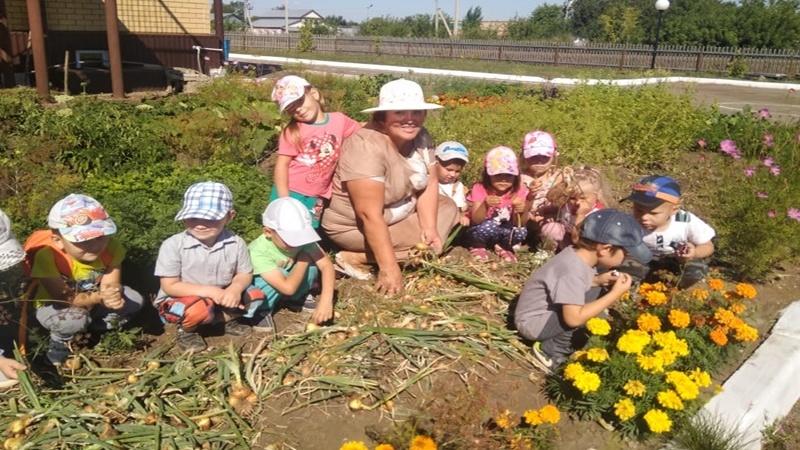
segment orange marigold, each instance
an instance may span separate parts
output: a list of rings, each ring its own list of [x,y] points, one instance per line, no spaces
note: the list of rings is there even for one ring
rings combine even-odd
[[[704,301],[708,299],[709,295],[709,292],[704,289],[696,288],[691,291],[691,297],[695,299],[700,301]]]
[[[437,446],[435,442],[431,438],[426,436],[419,435],[413,438],[411,446],[410,445],[409,450],[437,450]]]
[[[736,286],[736,290],[737,294],[746,299],[752,299],[756,297],[757,293],[756,289],[752,285],[745,283],[738,283]]]
[[[745,312],[747,308],[745,304],[742,302],[736,302],[729,305],[728,309],[732,312],[737,315],[741,315]]]
[[[686,328],[690,323],[690,315],[686,312],[681,310],[673,309],[669,312],[668,319],[670,324],[676,328]]]
[[[557,424],[560,420],[560,412],[555,406],[551,405],[546,405],[539,410],[539,415],[541,419],[544,423]]]
[[[644,297],[647,303],[652,306],[657,306],[666,304],[668,300],[667,296],[664,292],[652,290],[644,294]]]
[[[732,329],[736,330],[744,326],[745,326],[745,321],[738,317],[733,317],[729,322],[727,325]]]
[[[650,332],[655,332],[660,330],[662,325],[660,320],[657,316],[647,313],[642,313],[637,319],[637,323],[638,327],[641,331]]]
[[[535,410],[526,410],[523,415],[525,423],[531,426],[536,426],[542,424],[543,422],[539,411]]]
[[[719,346],[723,346],[727,344],[728,339],[726,334],[721,327],[715,327],[710,333],[710,339]]]
[[[729,326],[732,320],[737,317],[730,311],[726,309],[722,308],[718,308],[714,314],[714,318],[721,324],[724,325]]]
[[[708,285],[711,290],[717,291],[721,291],[724,287],[724,282],[720,279],[716,278],[712,278],[708,280]]]

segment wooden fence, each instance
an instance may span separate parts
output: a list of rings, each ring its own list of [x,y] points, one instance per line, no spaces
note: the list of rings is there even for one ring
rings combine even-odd
[[[499,40],[466,40],[369,37],[313,36],[313,53],[344,53],[436,58],[466,58],[475,60],[504,61],[542,65],[556,65],[629,69],[649,69],[653,51],[650,45],[594,44],[581,45],[570,43],[534,42]],[[728,72],[730,62],[740,56],[748,73],[793,77],[798,76],[798,60],[800,54],[794,50],[755,49],[719,47],[677,46],[660,46],[657,51],[656,68],[685,72]],[[232,51],[239,52],[255,51],[262,53],[273,51],[296,51],[301,39],[296,35],[261,35],[238,32],[227,32],[225,37],[230,40]]]

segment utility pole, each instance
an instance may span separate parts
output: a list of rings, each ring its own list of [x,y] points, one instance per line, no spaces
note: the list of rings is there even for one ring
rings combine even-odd
[[[289,17],[288,0],[284,0],[285,21],[285,31],[288,38],[289,32]]]
[[[434,20],[435,33],[434,37],[438,37],[438,27],[439,19],[438,15],[439,13],[438,0],[435,0],[434,3],[435,3]]]
[[[455,0],[454,26],[453,31],[453,37],[458,38],[459,34],[459,0]]]

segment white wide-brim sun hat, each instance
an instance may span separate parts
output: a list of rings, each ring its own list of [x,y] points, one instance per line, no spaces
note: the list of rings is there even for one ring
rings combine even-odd
[[[432,110],[442,108],[441,105],[426,102],[420,85],[415,82],[404,79],[399,79],[387,83],[381,87],[379,97],[379,102],[378,106],[363,110],[362,112],[393,111]]]

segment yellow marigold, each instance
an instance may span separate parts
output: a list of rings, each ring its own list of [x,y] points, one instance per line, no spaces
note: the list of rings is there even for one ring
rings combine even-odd
[[[664,360],[660,356],[656,355],[649,356],[647,355],[638,355],[636,359],[637,363],[642,370],[652,373],[659,373],[664,371]]]
[[[720,346],[726,345],[728,341],[727,335],[723,328],[719,327],[715,327],[710,333],[710,339],[716,344]]]
[[[684,406],[682,400],[676,392],[672,390],[658,392],[657,397],[658,403],[663,407],[668,409],[677,410],[683,410]]]
[[[758,331],[753,327],[745,324],[740,327],[736,328],[734,336],[738,340],[744,342],[748,342],[755,341],[758,337]]]
[[[653,352],[653,357],[660,359],[663,367],[667,367],[675,362],[678,356],[676,353],[668,349],[661,349]]]
[[[712,382],[710,374],[704,371],[699,368],[695,368],[692,372],[689,373],[689,378],[693,381],[700,387],[704,388],[710,386]]]
[[[390,444],[381,444],[377,446],[376,445],[375,450],[395,450],[394,447]]]
[[[622,398],[613,405],[615,414],[621,421],[626,421],[635,416],[636,409],[634,404],[631,399],[627,398]]]
[[[525,423],[531,426],[535,426],[540,425],[543,421],[540,414],[538,410],[526,410],[523,415]]]
[[[437,445],[430,437],[420,435],[413,438],[411,445],[408,450],[437,450]]]
[[[510,410],[506,409],[505,411],[497,415],[494,419],[495,424],[500,428],[505,430],[511,428],[515,425],[512,419],[512,414]]]
[[[732,329],[736,330],[746,325],[744,321],[741,318],[737,317],[732,317],[727,325]]]
[[[721,280],[716,278],[712,278],[708,280],[708,285],[711,290],[717,291],[721,291],[724,287],[724,282]]]
[[[718,308],[714,314],[714,317],[720,324],[724,325],[729,326],[731,321],[735,318],[735,315],[730,311],[726,309],[722,308]]]
[[[671,431],[672,422],[668,415],[663,411],[656,409],[650,409],[643,417],[651,432],[656,433],[663,433]]]
[[[643,296],[652,291],[655,290],[653,284],[644,282],[639,285],[638,291],[637,291],[640,296]]]
[[[619,338],[616,345],[620,351],[631,354],[640,354],[649,343],[650,343],[651,339],[650,335],[646,332],[639,330],[629,330]]]
[[[728,309],[732,312],[737,315],[741,315],[745,312],[747,308],[745,304],[742,302],[734,302],[729,305]]]
[[[585,395],[591,392],[595,391],[600,388],[601,382],[600,376],[595,373],[589,371],[585,371],[580,375],[573,381],[574,386],[579,390]]]
[[[605,349],[601,348],[592,348],[586,351],[586,358],[591,361],[596,362],[601,362],[605,361],[609,358],[609,354]]]
[[[696,300],[700,301],[704,301],[708,299],[709,296],[709,292],[704,289],[696,288],[691,291],[691,297]]]
[[[551,405],[546,405],[540,409],[539,412],[541,419],[544,423],[557,424],[560,420],[560,412],[555,406]]]
[[[752,299],[756,297],[757,293],[756,289],[752,285],[745,283],[738,283],[736,286],[736,291],[739,296],[746,299]]]
[[[350,441],[343,444],[340,448],[340,450],[369,450],[365,443],[360,441]]]
[[[668,298],[666,294],[662,292],[658,291],[648,291],[644,296],[645,300],[649,305],[654,306],[658,306],[666,304],[668,300]]]
[[[583,360],[586,355],[586,351],[582,350],[578,350],[571,355],[571,359],[578,361]]]
[[[626,291],[619,297],[618,301],[626,301],[630,299],[631,298],[631,294],[630,291]]]
[[[686,328],[690,323],[691,319],[690,315],[686,312],[681,310],[675,309],[671,309],[668,315],[668,319],[671,325],[676,328]]]
[[[586,326],[590,333],[594,335],[601,336],[605,336],[609,334],[611,329],[609,322],[607,320],[600,318],[592,318],[587,321]]]
[[[661,330],[661,323],[660,319],[656,316],[649,313],[642,313],[637,319],[637,324],[639,329],[646,332],[655,332]]]
[[[563,374],[564,378],[568,380],[575,380],[579,376],[585,371],[584,367],[579,363],[569,363],[565,368]]]
[[[671,384],[682,400],[695,400],[699,395],[699,386],[693,381],[689,375],[679,371],[671,371],[667,373],[665,378],[667,382]]]
[[[637,380],[628,380],[623,388],[627,395],[634,397],[639,397],[643,396],[646,391],[646,387],[641,381]]]

